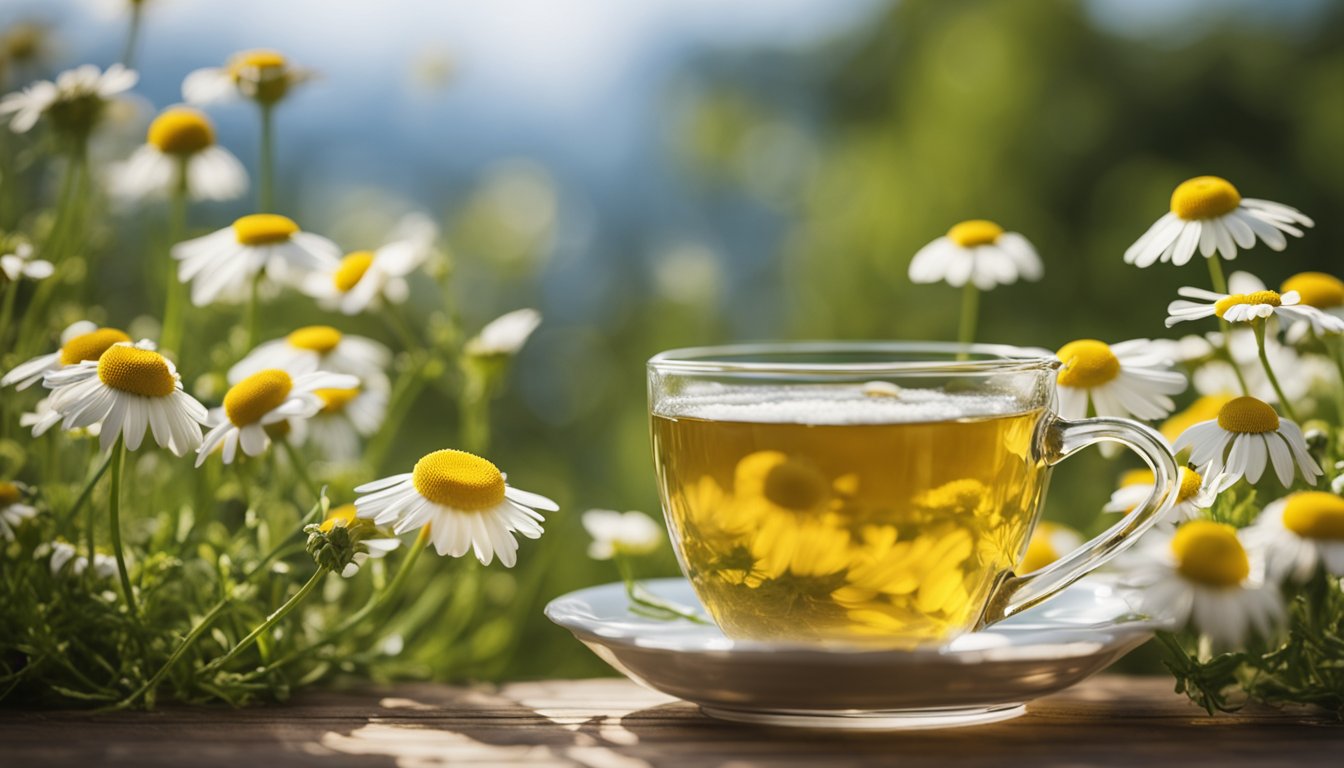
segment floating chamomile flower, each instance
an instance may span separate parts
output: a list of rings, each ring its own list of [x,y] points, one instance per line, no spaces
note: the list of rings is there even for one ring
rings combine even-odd
[[[50,556],[49,565],[52,576],[60,576],[64,572],[76,577],[84,574],[90,564],[87,556],[79,555],[73,545],[64,541],[56,541],[51,544],[49,550]],[[118,568],[115,558],[102,552],[95,552],[93,564],[93,573],[97,579],[109,579],[117,574]]]
[[[100,328],[89,321],[79,321],[66,328],[61,337],[62,347],[55,352],[33,358],[16,366],[0,378],[0,386],[14,386],[16,390],[23,390],[42,380],[45,373],[87,360],[96,361],[107,348],[117,343],[132,341],[124,331],[111,328]]]
[[[198,306],[205,306],[218,300],[236,302],[245,298],[253,280],[260,274],[282,282],[297,284],[310,273],[327,269],[339,258],[340,250],[331,240],[301,230],[293,220],[277,214],[262,213],[240,217],[232,225],[205,236],[177,244],[172,249],[172,257],[180,262],[178,276],[182,283],[191,283],[191,301]]]
[[[211,416],[212,427],[201,442],[196,461],[197,468],[217,449],[222,448],[221,455],[224,464],[232,463],[240,446],[245,455],[260,456],[270,444],[267,427],[291,420],[310,418],[322,408],[322,399],[315,393],[325,388],[349,388],[359,385],[355,376],[319,371],[292,376],[284,370],[266,369],[250,375],[232,386],[225,394],[222,407]]]
[[[217,145],[213,126],[207,117],[197,110],[186,107],[171,107],[159,114],[149,126],[146,144],[137,149],[125,162],[117,164],[111,171],[111,191],[114,196],[129,200],[167,197],[183,180],[180,175],[186,173],[184,188],[190,199],[220,201],[238,198],[247,190],[248,176],[242,164],[232,153]]]
[[[393,241],[375,250],[363,250],[350,253],[326,270],[312,274],[304,282],[302,290],[319,301],[324,308],[337,309],[347,315],[359,314],[382,300],[395,304],[404,303],[410,294],[406,277],[420,267],[433,252],[434,242],[438,235],[437,226],[421,213],[404,218],[392,235]]]
[[[14,133],[24,133],[31,129],[44,115],[58,131],[86,136],[97,123],[109,101],[114,97],[132,88],[138,80],[138,73],[119,64],[113,64],[105,72],[93,65],[85,65],[60,73],[54,81],[38,81],[17,92],[6,95],[0,102],[0,115],[13,114],[9,126]]]
[[[1265,200],[1243,198],[1231,183],[1217,176],[1201,176],[1184,181],[1173,191],[1169,213],[1163,216],[1125,252],[1124,261],[1142,268],[1159,261],[1170,262],[1178,266],[1189,262],[1197,250],[1207,258],[1219,254],[1225,259],[1234,259],[1239,249],[1250,249],[1258,239],[1275,251],[1282,251],[1286,246],[1285,233],[1298,237],[1304,235],[1300,227],[1313,227],[1313,221],[1294,208]]]
[[[1344,320],[1307,305],[1300,304],[1300,295],[1294,290],[1283,294],[1270,290],[1257,291],[1250,293],[1224,294],[1193,287],[1178,288],[1178,294],[1189,299],[1201,299],[1201,302],[1177,300],[1169,304],[1166,325],[1170,327],[1180,322],[1217,316],[1231,323],[1248,323],[1276,316],[1293,323],[1301,322],[1306,323],[1319,334],[1344,332]]]
[[[581,519],[583,527],[592,538],[588,551],[589,557],[596,560],[608,560],[618,555],[627,556],[645,555],[656,550],[662,540],[662,527],[653,521],[649,516],[637,511],[620,512],[600,509],[593,509],[584,513]]]
[[[314,325],[299,328],[282,338],[261,343],[228,371],[227,378],[230,383],[235,383],[258,371],[268,369],[282,369],[294,375],[320,370],[351,374],[360,377],[362,387],[373,389],[387,389],[387,380],[383,370],[391,363],[391,352],[386,346],[372,339],[343,333],[331,326]]]
[[[1084,539],[1078,532],[1064,525],[1048,521],[1043,521],[1038,524],[1033,532],[1022,560],[1016,569],[1017,573],[1031,573],[1052,564],[1060,558],[1082,546]]]
[[[913,283],[932,283],[943,281],[957,287],[970,283],[982,290],[988,290],[1002,284],[1011,284],[1020,278],[1032,281],[1037,280],[1044,274],[1040,260],[1032,244],[1019,233],[1007,232],[998,224],[985,220],[967,220],[954,225],[945,235],[927,244],[916,253],[909,266],[909,277]]]
[[[1265,548],[1267,569],[1271,578],[1281,580],[1286,577],[1300,583],[1309,580],[1321,564],[1332,577],[1344,577],[1344,499],[1334,493],[1308,491],[1291,494],[1268,504],[1247,532],[1261,543]]]
[[[474,337],[467,342],[465,349],[468,354],[477,357],[511,356],[517,353],[540,324],[542,319],[539,311],[529,308],[524,308],[507,313],[490,322]]]
[[[357,487],[355,492],[363,494],[355,503],[360,517],[382,525],[392,524],[396,535],[430,525],[429,535],[439,555],[459,557],[473,550],[480,563],[489,565],[496,555],[504,566],[513,567],[518,546],[514,533],[533,539],[541,537],[543,516],[534,510],[556,511],[559,507],[548,498],[509,486],[496,466],[487,460],[464,451],[444,449],[426,455],[417,462],[412,472],[389,477]]]
[[[0,283],[7,282],[15,282],[23,278],[36,281],[46,279],[54,273],[54,266],[48,261],[33,258],[34,254],[34,247],[27,242],[16,245],[12,253],[0,255]]]
[[[8,541],[14,541],[16,529],[26,520],[32,518],[37,514],[37,510],[34,506],[23,503],[26,488],[19,483],[8,481],[0,481],[0,537]]]
[[[49,398],[50,407],[62,416],[64,430],[100,425],[99,444],[104,451],[123,436],[126,448],[137,451],[148,429],[157,444],[181,457],[201,444],[201,424],[206,421],[207,411],[199,402],[184,392],[180,378],[172,362],[152,349],[152,344],[145,342],[135,345],[124,342],[109,346],[95,362],[88,360],[45,374],[44,385],[53,391]]]
[[[290,88],[311,78],[310,72],[292,67],[284,55],[272,50],[258,49],[239,52],[231,56],[226,66],[198,69],[188,74],[182,85],[182,94],[185,101],[196,104],[216,103],[231,100],[240,96],[265,104],[272,104],[281,100],[288,94]]]
[[[381,558],[401,545],[400,540],[394,537],[377,536],[358,540],[364,547],[364,551],[355,552],[351,562],[345,566],[341,573],[342,578],[349,578],[356,574],[359,568],[370,558]],[[354,504],[347,504],[331,509],[326,518],[319,527],[322,532],[328,533],[335,527],[350,527],[359,524],[372,526],[366,521],[362,521],[357,518],[357,511]]]
[[[1289,487],[1298,468],[1307,484],[1314,484],[1323,472],[1308,451],[1301,429],[1292,421],[1282,420],[1270,405],[1253,397],[1241,396],[1230,400],[1219,409],[1217,418],[1192,425],[1176,439],[1173,449],[1178,453],[1189,448],[1191,464],[1205,468],[1202,473],[1206,476],[1227,474],[1229,483],[1244,477],[1250,483],[1258,482],[1267,464],[1271,464],[1281,484]]]
[[[1212,477],[1207,484],[1201,473],[1183,466],[1179,471],[1176,502],[1167,518],[1160,520],[1159,524],[1177,524],[1182,521],[1196,519],[1202,516],[1202,510],[1209,508],[1219,493],[1231,485],[1227,476]],[[1130,471],[1122,477],[1121,485],[1111,496],[1103,511],[1113,513],[1128,513],[1146,501],[1153,491],[1155,480],[1151,470],[1143,469]]]
[[[1204,519],[1182,523],[1170,536],[1149,536],[1130,558],[1125,559],[1121,584],[1138,589],[1134,596],[1135,608],[1145,614],[1171,620],[1182,626],[1189,624],[1221,647],[1238,647],[1251,630],[1262,637],[1268,635],[1283,615],[1282,599],[1276,585],[1265,583],[1234,527]]]
[[[1184,375],[1168,370],[1169,364],[1145,339],[1136,339],[1112,345],[1093,339],[1084,339],[1071,342],[1058,349],[1057,356],[1061,363],[1057,376],[1060,415],[1070,420],[1087,417],[1089,402],[1098,416],[1136,417],[1147,420],[1165,418],[1176,406],[1169,396],[1184,391],[1187,382]]]

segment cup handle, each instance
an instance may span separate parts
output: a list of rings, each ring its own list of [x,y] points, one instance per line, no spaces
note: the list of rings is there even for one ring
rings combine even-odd
[[[1178,467],[1165,439],[1152,429],[1133,420],[1103,417],[1070,421],[1051,416],[1043,431],[1043,461],[1052,466],[1085,447],[1104,441],[1118,442],[1139,454],[1155,474],[1154,490],[1145,501],[1102,534],[1046,567],[1025,575],[1008,574],[995,588],[977,626],[982,628],[1029,608],[1049,598],[1100,566],[1130,546],[1157,521],[1167,515],[1176,502],[1175,491]]]

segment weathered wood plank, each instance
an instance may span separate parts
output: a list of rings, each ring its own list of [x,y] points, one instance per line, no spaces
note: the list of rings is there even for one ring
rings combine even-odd
[[[1028,715],[1013,721],[964,729],[888,734],[837,734],[782,730],[723,723],[702,716],[695,707],[616,679],[517,683],[498,688],[409,684],[391,688],[305,694],[291,704],[241,710],[172,708],[152,713],[0,712],[0,766],[181,765],[205,767],[393,765],[398,766],[585,766],[607,768],[730,766],[945,765],[1140,765],[1225,766],[1336,765],[1344,754],[1344,727],[1316,712],[1257,709],[1211,718],[1171,692],[1169,680],[1103,676],[1031,706]]]

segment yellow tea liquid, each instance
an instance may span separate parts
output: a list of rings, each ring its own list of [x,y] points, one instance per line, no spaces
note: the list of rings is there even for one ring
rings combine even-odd
[[[973,627],[999,577],[1020,563],[1043,494],[1047,470],[1032,447],[1041,411],[1011,412],[1011,403],[992,403],[980,398],[922,401],[907,407],[865,396],[857,390],[762,403],[692,404],[675,415],[654,414],[652,428],[655,458],[669,518],[676,530],[683,567],[714,620],[732,637],[768,640],[834,640],[912,646],[938,641]],[[990,410],[988,414],[945,418],[959,411]]]

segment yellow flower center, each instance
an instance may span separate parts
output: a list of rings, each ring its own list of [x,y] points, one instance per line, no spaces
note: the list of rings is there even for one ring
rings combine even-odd
[[[772,502],[784,508],[800,511],[814,509],[824,501],[829,494],[829,486],[821,472],[809,463],[791,459],[773,466],[765,475],[763,487],[763,495]]]
[[[1171,550],[1177,561],[1180,573],[1190,580],[1213,587],[1232,587],[1242,582],[1249,574],[1250,570],[1248,557],[1236,534],[1235,529],[1228,525],[1205,520],[1197,520],[1180,525],[1171,541]]]
[[[236,426],[241,427],[256,423],[287,400],[294,382],[287,372],[276,369],[268,369],[252,374],[229,389],[225,395],[223,403],[225,411],[230,421]]]
[[[505,499],[505,479],[496,466],[484,458],[460,450],[444,449],[426,455],[415,464],[412,478],[415,489],[423,497],[439,505],[463,511],[485,510],[500,505]]]
[[[299,328],[288,335],[287,340],[289,344],[295,348],[312,351],[322,354],[330,352],[338,346],[342,338],[342,334],[336,329],[330,326],[322,325],[315,325]]]
[[[1177,498],[1177,503],[1183,503],[1195,497],[1201,490],[1203,481],[1202,477],[1196,472],[1185,467],[1180,468],[1179,483],[1179,488]]]
[[[287,217],[276,214],[252,214],[238,219],[232,224],[237,242],[244,245],[255,246],[286,242],[299,230],[298,224]]]
[[[346,389],[338,389],[326,388],[313,391],[323,402],[322,413],[341,413],[349,403],[359,396],[361,389],[357,387]]]
[[[1129,470],[1122,474],[1120,482],[1121,487],[1141,485],[1151,486],[1155,485],[1155,477],[1152,471],[1148,469],[1135,469]]]
[[[1283,513],[1283,525],[1289,530],[1305,538],[1335,540],[1344,540],[1344,498],[1331,493],[1316,491],[1294,493],[1288,497]]]
[[[88,360],[98,360],[104,352],[117,343],[131,342],[130,337],[121,330],[110,328],[102,328],[74,337],[65,343],[61,349],[60,361],[62,365],[71,365]]]
[[[374,256],[372,251],[364,250],[350,253],[343,258],[333,276],[333,283],[337,290],[343,293],[350,291],[362,278],[372,264]]]
[[[105,386],[144,397],[167,397],[175,391],[176,381],[165,358],[156,352],[127,345],[110,346],[98,359],[98,376]]]
[[[1184,410],[1168,418],[1160,427],[1160,432],[1169,440],[1174,442],[1184,431],[1195,424],[1216,418],[1221,408],[1235,397],[1230,394],[1203,395]]]
[[[230,60],[229,68],[236,80],[245,69],[280,69],[286,67],[287,63],[286,57],[277,51],[266,49],[256,49],[236,53]]]
[[[1062,364],[1057,376],[1058,383],[1062,386],[1088,389],[1100,386],[1115,379],[1120,374],[1120,362],[1109,346],[1103,342],[1091,339],[1084,339],[1068,343],[1058,350],[1057,355]]]
[[[149,127],[147,141],[166,154],[191,155],[215,144],[215,134],[212,126],[204,114],[194,109],[183,107],[175,107],[166,110],[156,117]]]
[[[22,495],[20,490],[16,483],[5,481],[0,483],[0,509],[16,503],[20,500]]]
[[[1320,272],[1304,272],[1289,277],[1282,285],[1282,292],[1297,291],[1302,304],[1322,309],[1328,309],[1344,306],[1344,282],[1334,276]]]
[[[1027,550],[1017,570],[1021,573],[1029,573],[1040,569],[1058,560],[1060,556],[1052,540],[1055,533],[1060,531],[1064,527],[1053,523],[1046,521],[1040,523],[1033,532],[1028,545]]]
[[[1185,181],[1176,188],[1171,197],[1171,212],[1180,218],[1187,221],[1213,218],[1222,216],[1236,209],[1241,202],[1241,196],[1235,187],[1224,179],[1214,176],[1200,176]]]
[[[324,532],[328,532],[338,525],[343,526],[347,526],[356,520],[356,508],[354,504],[346,504],[330,510],[327,517],[319,527]]]
[[[1233,294],[1218,300],[1214,305],[1215,313],[1221,319],[1226,312],[1234,306],[1241,305],[1247,305],[1264,304],[1276,307],[1281,306],[1281,298],[1279,293],[1269,290],[1265,290],[1244,294]]]
[[[947,234],[948,238],[959,246],[967,248],[995,243],[1004,232],[1003,228],[994,222],[986,220],[967,220],[959,223],[950,228]]]
[[[1217,420],[1220,427],[1228,432],[1248,434],[1255,434],[1271,432],[1279,428],[1279,416],[1269,404],[1249,396],[1241,396],[1231,400],[1219,410]]]

